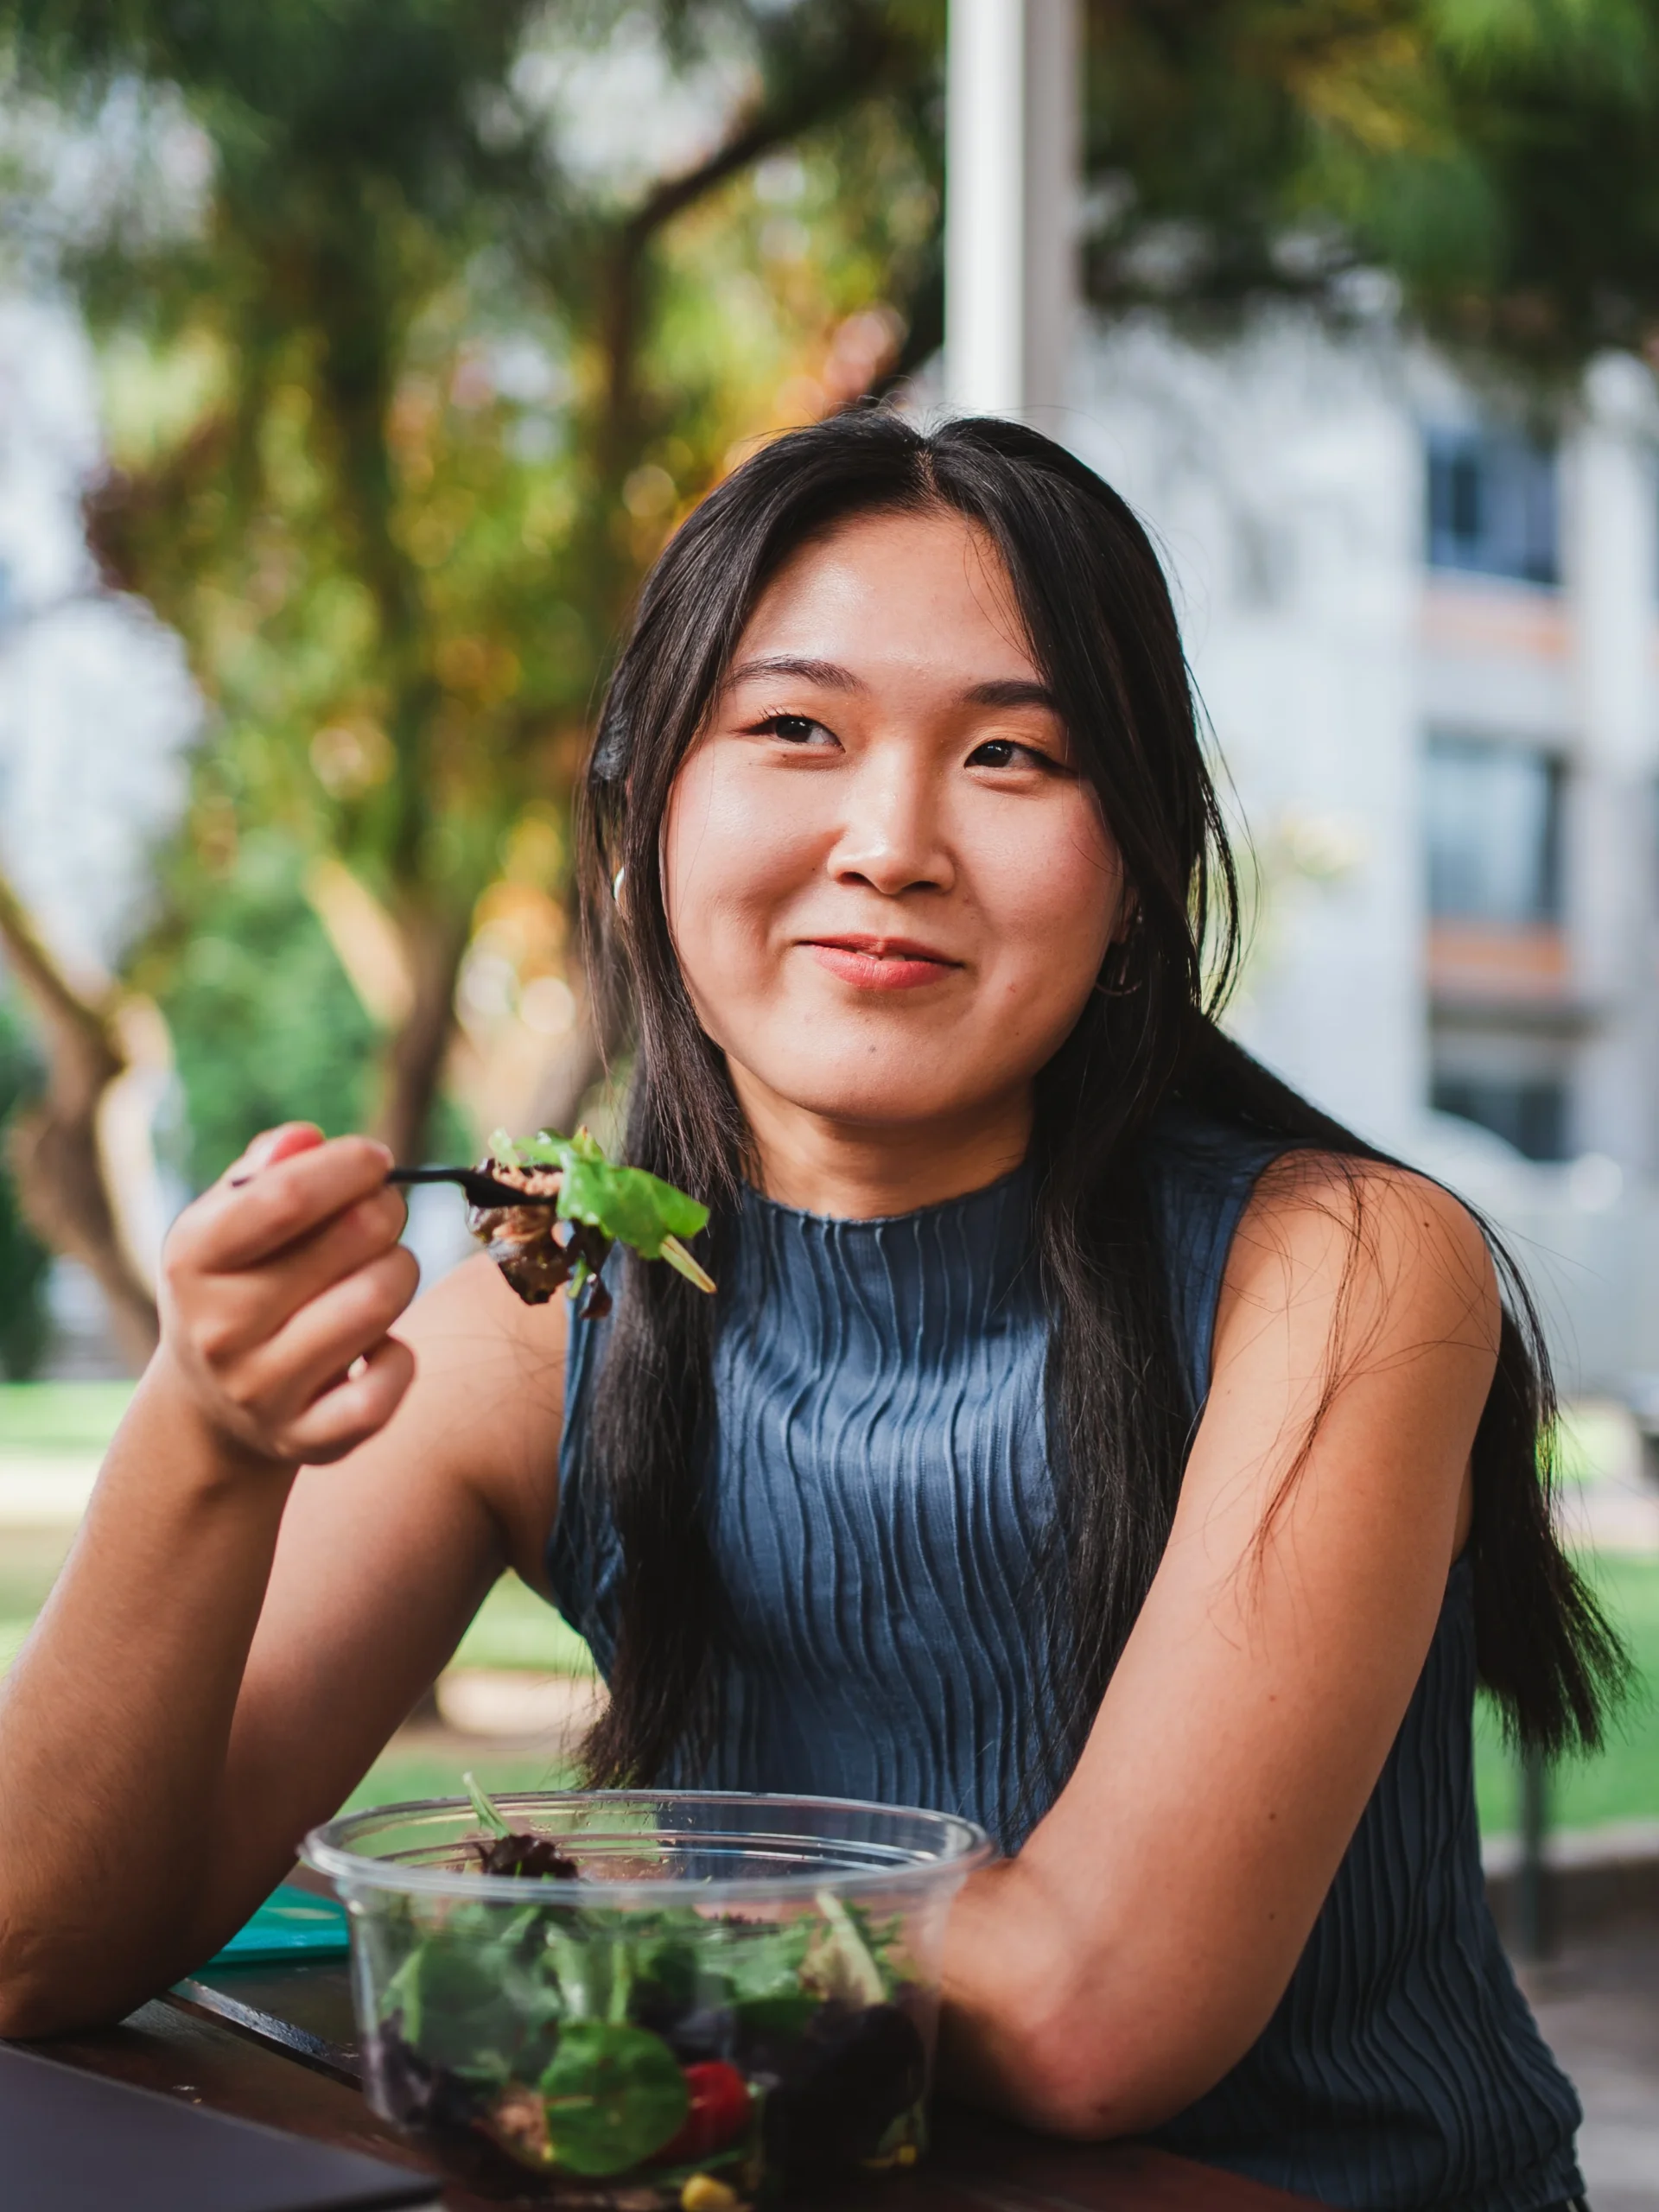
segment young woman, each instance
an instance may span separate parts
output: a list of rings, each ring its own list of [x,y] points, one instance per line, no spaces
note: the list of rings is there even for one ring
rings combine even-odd
[[[32,2035],[118,2012],[211,1951],[286,1870],[302,1830],[332,1813],[441,1664],[504,1563],[549,1593],[595,1646],[612,1694],[588,1751],[594,1775],[844,1794],[958,1809],[986,1823],[1006,1854],[967,1886],[949,1936],[945,2061],[957,2086],[1039,2127],[1087,2139],[1133,2131],[1339,2205],[1532,2212],[1573,2196],[1576,2104],[1517,1994],[1482,1901],[1469,1739],[1478,1675],[1529,1743],[1591,1742],[1618,1652],[1553,1541],[1535,1446],[1548,1401],[1477,1226],[1443,1192],[1380,1160],[1222,1039],[1204,985],[1230,966],[1231,877],[1166,585],[1123,503],[1059,448],[1010,424],[959,421],[929,435],[877,412],[782,438],[729,479],[681,529],[652,576],[611,690],[586,784],[585,888],[597,968],[636,1042],[626,1155],[709,1198],[711,1300],[661,1267],[622,1267],[608,1322],[520,1306],[486,1260],[457,1270],[399,1321],[416,1287],[378,1147],[280,1129],[181,1218],[168,1247],[163,1342],[116,1442],[74,1553],[0,1707],[0,2032]]]

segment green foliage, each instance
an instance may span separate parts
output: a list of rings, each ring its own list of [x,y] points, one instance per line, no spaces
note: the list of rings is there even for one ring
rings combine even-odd
[[[365,1121],[378,1038],[302,891],[303,856],[289,843],[270,833],[245,841],[229,874],[206,890],[195,912],[194,926],[176,950],[158,997],[172,1032],[190,1130],[189,1177],[198,1189],[215,1179],[259,1130],[290,1118],[315,1121],[331,1135],[355,1128]]]
[[[98,235],[62,240],[62,257],[104,346],[113,468],[90,503],[92,540],[108,576],[147,598],[181,633],[214,715],[189,830],[201,868],[175,873],[175,948],[216,906],[212,856],[248,832],[276,827],[301,849],[338,854],[382,900],[405,944],[416,1006],[446,1005],[476,909],[528,810],[566,801],[605,658],[643,565],[738,441],[864,388],[902,338],[907,292],[925,293],[936,268],[937,131],[929,105],[943,14],[936,0],[826,0],[781,10],[762,0],[666,0],[658,13],[667,53],[686,68],[739,66],[744,84],[723,140],[682,174],[589,177],[565,160],[565,118],[545,90],[652,13],[601,1],[550,12],[531,0],[351,0],[264,10],[163,0],[0,0],[22,87],[47,89],[92,129],[112,92],[174,88],[212,155],[207,208],[194,225],[120,208]],[[414,1157],[444,1061],[446,1027],[414,1018],[417,1046],[390,1049],[383,1133]],[[755,165],[785,146],[798,149],[801,176],[755,184]],[[228,1109],[196,1146],[202,1160],[222,1154]]]
[[[44,1300],[49,1255],[23,1224],[3,1149],[9,1126],[20,1106],[26,1104],[39,1087],[41,1073],[26,1027],[4,1001],[0,999],[0,1366],[12,1380],[25,1380],[35,1372],[46,1349],[50,1325]]]
[[[1187,312],[1235,308],[1270,292],[1311,297],[1340,311],[1366,298],[1349,280],[1369,265],[1396,278],[1408,309],[1440,337],[1549,376],[1572,373],[1600,346],[1646,346],[1659,329],[1659,6],[1652,0],[1227,0],[1213,6],[1102,6],[1090,10],[1089,164],[1099,210],[1087,253],[1090,293],[1109,307],[1149,300]]]

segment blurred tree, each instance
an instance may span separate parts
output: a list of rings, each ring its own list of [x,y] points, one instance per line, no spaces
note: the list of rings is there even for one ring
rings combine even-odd
[[[194,1187],[204,1187],[240,1154],[251,1131],[303,1117],[334,1134],[362,1125],[377,1033],[303,890],[307,855],[275,830],[251,836],[238,868],[193,903],[189,928],[175,944],[151,945],[147,957],[162,973],[159,1001],[174,1038],[178,1071],[189,1103],[188,1175]]]
[[[1090,203],[1085,254],[1089,294],[1107,308],[1147,303],[1201,316],[1274,294],[1307,297],[1339,314],[1376,312],[1379,272],[1391,279],[1407,313],[1435,335],[1495,364],[1564,382],[1605,346],[1654,351],[1659,338],[1659,6],[1655,0],[1087,0]]]
[[[207,189],[195,221],[114,220],[69,259],[110,365],[113,468],[88,503],[92,540],[111,583],[142,594],[181,632],[216,718],[174,893],[187,916],[235,870],[245,830],[276,823],[302,849],[339,855],[385,918],[400,972],[379,1002],[385,1035],[373,1120],[400,1155],[420,1152],[453,1035],[455,983],[479,905],[526,804],[568,792],[588,702],[639,569],[738,435],[768,422],[747,404],[757,382],[832,352],[836,331],[861,309],[875,318],[834,361],[839,397],[881,372],[902,329],[905,289],[926,282],[932,226],[915,111],[939,12],[830,0],[809,9],[666,3],[657,16],[659,59],[699,91],[701,127],[664,176],[637,160],[567,162],[563,142],[582,121],[560,97],[639,36],[652,11],[598,5],[550,13],[526,0],[340,0],[327,9],[200,8],[192,0],[16,0],[4,12],[19,62],[90,121],[138,82],[181,93],[206,155]],[[804,233],[801,212],[766,200],[814,197],[805,166],[753,188],[756,165],[813,135],[849,189],[816,195],[823,219],[787,283],[755,284],[768,225]],[[350,934],[374,909],[336,899],[330,933],[355,977]],[[184,987],[167,995],[178,1020],[205,1001]],[[720,295],[742,292],[744,313],[722,325]],[[722,225],[696,232],[696,217],[718,200]]]
[[[73,982],[42,939],[10,885],[0,877],[0,935],[11,978],[33,1013],[45,1045],[46,1077],[35,1096],[19,1096],[8,1116],[7,1157],[24,1224],[39,1242],[85,1264],[104,1292],[115,1338],[134,1368],[143,1367],[157,1341],[153,1294],[133,1261],[130,1219],[110,1177],[99,1122],[114,1085],[132,1067],[134,1057],[122,995],[112,989],[93,995]]]

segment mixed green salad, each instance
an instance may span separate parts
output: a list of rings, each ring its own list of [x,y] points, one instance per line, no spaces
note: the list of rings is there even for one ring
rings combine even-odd
[[[606,1906],[604,1880],[591,1879],[589,1897],[535,1897],[538,1880],[575,1885],[583,1871],[566,1850],[573,1840],[513,1833],[490,1800],[472,1789],[482,1833],[464,1847],[480,1871],[523,1878],[528,1893],[522,1909],[482,1900],[449,1904],[440,1924],[421,1923],[406,1899],[404,1955],[384,1983],[366,2058],[377,2102],[405,2125],[466,2141],[547,2178],[556,2196],[635,2211],[738,2212],[789,2176],[908,2166],[923,2149],[927,2064],[918,1992],[903,1977],[898,1921],[885,1924],[824,1889],[791,1916],[764,1918],[680,1905],[656,1910]]]
[[[543,1303],[562,1286],[574,1301],[585,1294],[583,1317],[600,1319],[611,1304],[600,1273],[613,1243],[624,1243],[648,1260],[662,1259],[705,1293],[715,1286],[681,1240],[699,1232],[709,1221],[706,1205],[646,1171],[612,1163],[586,1127],[569,1137],[545,1131],[518,1141],[497,1130],[481,1166],[496,1182],[521,1189],[534,1204],[474,1207],[469,1223],[518,1295],[530,1304]]]

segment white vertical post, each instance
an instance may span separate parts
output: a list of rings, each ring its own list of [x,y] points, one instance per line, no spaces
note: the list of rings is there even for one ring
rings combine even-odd
[[[1081,78],[1077,0],[950,0],[947,75],[946,294],[945,386],[949,404],[962,410],[1015,415],[1056,407],[1063,397],[1074,300]]]
[[[1655,912],[1650,884],[1653,826],[1651,782],[1659,757],[1651,697],[1651,660],[1656,566],[1659,557],[1649,450],[1656,420],[1651,380],[1638,362],[1615,355],[1595,362],[1586,379],[1584,420],[1570,449],[1567,584],[1574,618],[1581,725],[1567,874],[1577,980],[1598,1020],[1579,1061],[1574,1134],[1580,1148],[1605,1151],[1627,1166],[1651,1170],[1658,1163],[1652,1088],[1659,1039],[1654,1033],[1651,987]]]
[[[1082,45],[1078,0],[1026,0],[1024,216],[1025,278],[1022,410],[1030,416],[1052,416],[1066,403],[1076,308],[1081,204]],[[1052,419],[1038,424],[1056,435],[1058,426]]]

